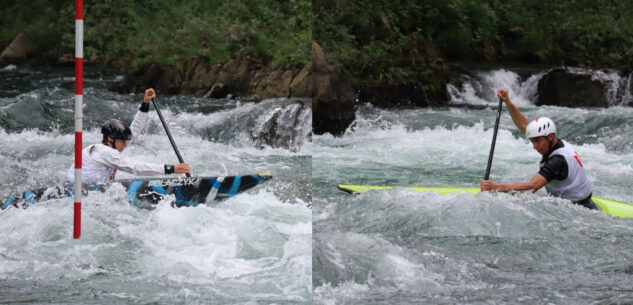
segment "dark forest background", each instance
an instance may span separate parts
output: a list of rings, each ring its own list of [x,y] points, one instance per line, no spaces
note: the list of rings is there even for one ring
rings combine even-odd
[[[633,1],[569,0],[565,1],[521,0],[440,0],[406,1],[292,0],[282,1],[236,0],[138,1],[105,0],[85,2],[85,58],[87,63],[126,70],[141,68],[149,63],[178,65],[192,57],[203,56],[213,65],[240,57],[273,69],[297,67],[310,63],[310,42],[315,41],[321,45],[330,64],[341,67],[351,85],[366,79],[404,79],[415,76],[410,74],[411,58],[420,55],[440,58],[448,62],[456,61],[532,63],[607,68],[632,71],[633,62]],[[23,1],[3,0],[0,18],[0,49],[4,49],[21,32],[34,44],[26,59],[35,64],[71,64],[74,52],[74,1],[46,0]]]

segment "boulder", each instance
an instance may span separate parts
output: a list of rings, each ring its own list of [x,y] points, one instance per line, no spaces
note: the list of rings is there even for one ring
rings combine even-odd
[[[295,68],[277,69],[272,71],[266,67],[261,67],[252,72],[253,76],[250,82],[250,87],[248,91],[248,97],[258,99],[276,97],[310,97],[310,65],[306,65],[300,68]]]
[[[410,49],[406,57],[393,60],[393,64],[388,69],[386,74],[392,77],[378,80],[365,80],[359,83],[359,101],[368,102],[376,106],[384,108],[403,107],[426,107],[446,104],[451,98],[446,86],[450,80],[448,68],[435,49],[424,47]]]
[[[268,115],[266,120],[255,134],[251,136],[256,147],[263,148],[265,145],[276,148],[285,148],[296,152],[304,143],[304,141],[311,141],[312,127],[312,114],[310,108],[310,101],[296,100],[290,100],[287,104],[275,109]]]
[[[414,81],[388,80],[381,80],[377,81],[367,81],[362,84],[359,99],[364,102],[368,102],[376,106],[384,108],[404,107],[408,106],[425,107],[435,104],[433,101],[428,99],[424,87],[420,82]]]
[[[292,80],[293,71],[289,70],[275,70],[271,72],[263,69],[255,72],[249,93],[250,96],[257,99],[272,97],[290,97],[290,83]]]
[[[211,69],[208,58],[203,56],[199,56],[187,59],[182,66],[182,70],[183,82],[180,89],[180,94],[204,94],[204,90],[202,89],[204,86],[204,79]]]
[[[180,89],[183,82],[183,71],[172,65],[161,65],[151,63],[153,64],[147,64],[139,69],[126,74],[123,81],[119,83],[112,84],[109,89],[116,92],[125,93],[139,93],[148,88],[153,88],[162,94],[176,94],[180,93]]]
[[[356,95],[353,89],[344,79],[339,68],[328,64],[322,49],[316,42],[312,42],[312,96],[312,109],[313,117],[312,124],[313,132],[317,134],[330,133],[334,135],[341,135],[355,119],[355,101]]]
[[[307,64],[294,76],[290,84],[290,96],[295,97],[307,97],[311,96],[312,86],[311,64]]]
[[[550,71],[541,78],[538,83],[537,92],[536,105],[552,105],[568,107],[608,107],[609,104],[605,93],[607,89],[605,84],[597,80],[593,79],[591,75],[575,73],[567,69],[561,68],[557,68]]]
[[[233,58],[223,65],[218,74],[217,80],[215,85],[222,89],[222,94],[213,96],[211,97],[224,98],[226,95],[231,94],[235,96],[243,96],[247,95],[250,87],[252,74],[251,73],[252,69],[249,61],[245,58]]]
[[[209,57],[202,56],[189,58],[178,67],[172,65],[146,64],[139,69],[127,73],[121,82],[110,86],[110,90],[123,93],[134,92],[140,92],[151,87],[164,94],[194,94],[201,95],[207,98],[225,98],[229,96],[239,96],[258,99],[278,97],[308,97],[310,93],[310,64],[297,68],[285,68],[272,70],[266,66],[254,64],[247,58],[234,58],[223,64],[209,66]]]
[[[27,61],[27,57],[34,47],[33,43],[24,33],[19,33],[12,41],[3,51],[0,55],[0,63],[21,63]]]

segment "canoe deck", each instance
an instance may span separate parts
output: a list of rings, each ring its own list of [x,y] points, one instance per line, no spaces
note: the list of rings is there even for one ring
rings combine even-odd
[[[433,191],[443,195],[454,193],[462,193],[467,192],[472,194],[476,194],[481,192],[480,188],[476,187],[428,187],[412,186],[408,187],[398,186],[384,186],[362,185],[355,185],[339,184],[338,188],[343,191],[350,193],[357,193],[355,194],[363,193],[374,190],[385,190],[399,188],[404,188],[420,192],[429,191]],[[611,215],[618,217],[633,217],[633,205],[618,201],[600,197],[592,196],[592,200],[598,205],[601,210]]]

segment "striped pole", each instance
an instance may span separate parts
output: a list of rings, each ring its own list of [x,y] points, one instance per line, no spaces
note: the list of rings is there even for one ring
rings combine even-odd
[[[78,239],[81,233],[81,208],[82,186],[81,182],[82,178],[82,145],[83,93],[83,0],[76,0],[75,40],[75,129],[75,176],[74,187],[74,227],[73,238]]]

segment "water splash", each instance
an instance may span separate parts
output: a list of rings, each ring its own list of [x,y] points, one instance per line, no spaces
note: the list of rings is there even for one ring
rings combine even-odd
[[[541,70],[532,74],[526,78],[520,76],[518,72],[506,69],[496,69],[492,70],[476,71],[471,74],[456,75],[447,87],[452,97],[452,104],[490,105],[496,103],[496,90],[504,88],[509,90],[511,100],[518,106],[529,106],[535,103],[539,80],[552,69]],[[626,75],[614,70],[595,70],[569,67],[565,69],[571,73],[581,75],[590,75],[592,80],[598,81],[605,86],[605,96],[610,106],[620,106],[633,104],[633,73]]]
[[[547,106],[535,107],[532,102],[538,80],[542,75],[523,75],[498,69],[465,76],[452,84],[458,99],[445,107],[418,109],[382,109],[365,105],[358,108],[356,124],[341,137],[319,135],[314,137],[312,178],[316,194],[313,207],[314,303],[319,304],[467,304],[471,303],[528,304],[543,302],[570,304],[578,300],[626,302],[627,294],[612,291],[629,291],[632,252],[633,236],[630,219],[616,219],[605,213],[576,206],[563,199],[542,197],[531,194],[478,194],[440,195],[433,192],[419,193],[402,189],[371,192],[355,197],[335,189],[337,183],[388,185],[445,186],[477,186],[484,173],[496,113],[494,91],[500,86],[510,88],[527,117],[549,116],[559,123],[561,136],[573,145],[582,157],[596,195],[633,203],[633,156],[629,148],[633,140],[630,126],[631,108],[584,109]],[[505,183],[529,181],[538,170],[539,154],[533,150],[505,112],[501,119],[491,178],[494,182]]]
[[[72,240],[72,198],[40,202],[26,210],[11,208],[0,216],[0,230],[10,233],[0,240],[0,296],[4,302],[34,303],[85,304],[88,299],[95,303],[226,304],[251,302],[309,304],[312,298],[311,223],[311,162],[305,143],[296,151],[280,148],[256,148],[247,131],[256,127],[269,110],[283,103],[275,100],[263,101],[214,100],[185,96],[165,96],[161,99],[162,111],[183,157],[197,177],[230,174],[271,173],[276,178],[262,187],[232,198],[212,208],[207,207],[175,209],[169,206],[169,197],[152,211],[135,208],[127,201],[125,189],[112,187],[105,193],[88,194],[83,201],[82,239]],[[19,68],[1,72],[4,81],[0,84],[0,161],[0,197],[14,190],[50,185],[62,179],[73,158],[72,112],[73,102],[72,69],[41,71]],[[143,98],[139,95],[122,95],[109,92],[104,87],[117,75],[88,72],[86,79],[83,145],[101,142],[99,125],[108,118],[119,117],[129,122]],[[159,120],[152,110],[147,130],[126,148],[124,154],[134,159],[157,163],[174,164],[176,158]],[[118,178],[131,178],[131,174],[119,173]],[[32,108],[38,111],[19,111]]]
[[[277,148],[281,147],[296,151],[303,145],[305,141],[311,141],[312,130],[312,118],[311,103],[308,101],[302,101],[292,101],[272,109],[266,116],[263,121],[257,129],[251,136],[256,146],[262,148],[266,145]]]
[[[512,100],[517,106],[525,106],[533,104],[537,90],[538,81],[546,72],[541,72],[531,75],[526,79],[522,79],[517,72],[505,69],[496,69],[498,70],[481,71],[477,71],[470,75],[460,75],[456,77],[456,81],[452,81],[448,86],[448,90],[452,97],[452,103],[481,105],[492,104],[496,104],[498,100],[496,96],[496,91],[503,88],[508,89]]]

